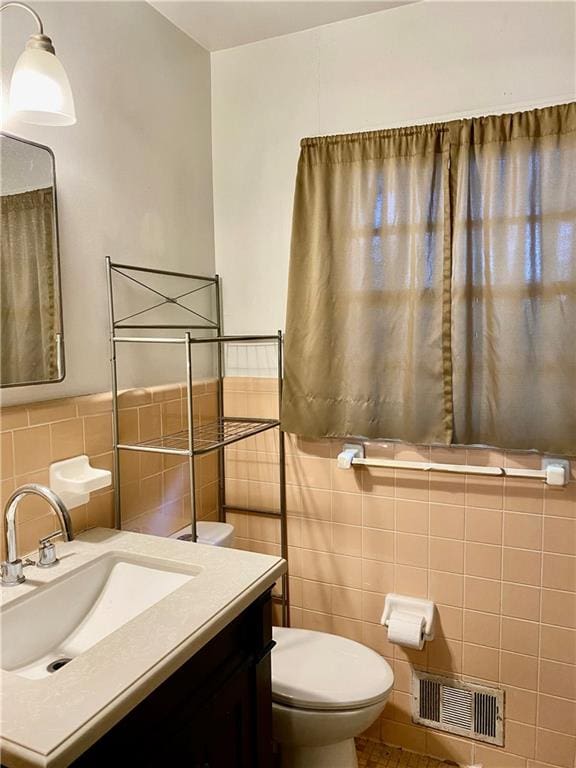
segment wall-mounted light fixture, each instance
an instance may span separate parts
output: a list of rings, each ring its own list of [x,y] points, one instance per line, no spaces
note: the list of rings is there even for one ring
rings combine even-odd
[[[24,122],[38,125],[57,126],[73,125],[76,121],[76,117],[73,97],[69,81],[63,66],[57,58],[51,39],[44,34],[42,21],[36,12],[30,7],[22,2],[8,2],[0,6],[0,11],[13,7],[21,8],[32,14],[38,26],[38,33],[31,35],[15,66],[11,81],[9,99],[9,111],[10,115]]]

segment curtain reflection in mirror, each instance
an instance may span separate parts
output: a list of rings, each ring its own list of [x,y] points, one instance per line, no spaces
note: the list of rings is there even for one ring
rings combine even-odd
[[[57,322],[54,277],[55,252],[54,211],[54,190],[50,187],[1,197],[1,267],[0,298],[2,333],[1,356],[1,383],[44,381],[58,378],[58,370],[54,329]]]

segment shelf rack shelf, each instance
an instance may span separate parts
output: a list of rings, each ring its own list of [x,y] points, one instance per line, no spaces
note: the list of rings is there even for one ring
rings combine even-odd
[[[176,433],[136,443],[119,444],[118,449],[188,456],[200,456],[281,425],[278,419],[249,419],[230,417],[223,418],[194,428],[194,443],[190,447],[188,430],[183,430]]]
[[[222,334],[221,288],[219,276],[203,276],[117,263],[106,257],[109,309],[112,381],[113,433],[115,482],[115,526],[120,529],[122,525],[120,486],[120,451],[131,451],[179,455],[187,458],[191,493],[191,540],[197,540],[197,501],[194,458],[213,452],[218,452],[218,519],[224,523],[227,511],[244,514],[277,518],[280,524],[280,545],[282,557],[288,562],[285,450],[284,434],[281,429],[279,416],[281,408],[283,363],[282,356],[282,332],[272,335],[238,335],[226,336]],[[187,428],[178,432],[143,441],[122,443],[119,438],[119,424],[117,351],[126,344],[181,345],[185,351]],[[224,346],[235,343],[272,343],[277,344],[278,418],[253,418],[224,416]],[[278,467],[279,471],[279,510],[252,509],[228,504],[226,498],[225,463],[225,447],[272,429],[279,429]],[[197,424],[194,415],[193,386],[194,381],[192,349],[197,345],[215,344],[217,349],[217,418],[209,423]],[[115,278],[124,278],[152,293],[154,303],[149,307],[117,320],[114,294]],[[199,291],[212,288],[215,292],[215,320],[211,319],[183,304],[181,300]],[[196,286],[175,296],[159,290],[146,282],[148,276],[158,276],[200,282],[200,287]],[[188,314],[190,323],[150,323],[143,320],[147,312],[156,311],[166,305]],[[282,625],[290,625],[289,581],[287,572],[282,578],[281,593],[277,598],[282,610]],[[160,330],[168,332],[185,331],[181,336],[123,336],[122,331],[130,330]],[[198,330],[213,332],[213,336],[199,337],[191,334]]]

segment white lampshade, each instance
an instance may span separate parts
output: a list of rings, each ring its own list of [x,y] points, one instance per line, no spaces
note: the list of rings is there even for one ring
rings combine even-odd
[[[27,47],[18,59],[13,72],[10,89],[9,106],[10,114],[23,122],[51,126],[66,126],[76,124],[76,117],[73,97],[69,81],[63,66],[54,54],[46,50]]]

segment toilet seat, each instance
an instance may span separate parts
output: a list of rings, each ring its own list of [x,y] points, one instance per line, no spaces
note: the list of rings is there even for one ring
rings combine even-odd
[[[276,643],[272,653],[272,700],[284,706],[317,711],[338,711],[360,709],[378,703],[387,697],[393,685],[393,673],[387,662],[376,652],[350,639],[330,634],[309,630],[286,628],[274,628],[273,637]]]

